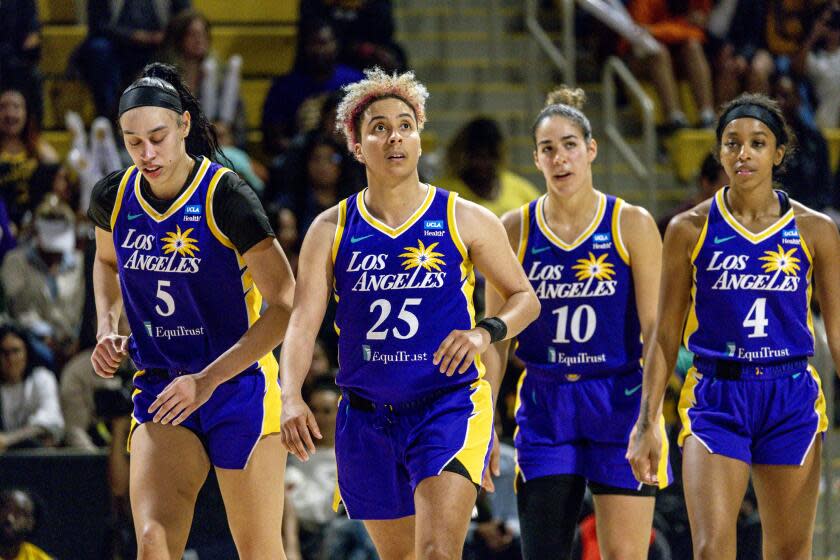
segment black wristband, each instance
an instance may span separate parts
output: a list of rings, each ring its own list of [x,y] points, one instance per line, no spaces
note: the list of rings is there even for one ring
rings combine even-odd
[[[479,327],[483,328],[489,332],[491,339],[491,344],[505,339],[507,334],[507,326],[502,320],[497,317],[489,317],[483,319],[476,324],[477,329]]]

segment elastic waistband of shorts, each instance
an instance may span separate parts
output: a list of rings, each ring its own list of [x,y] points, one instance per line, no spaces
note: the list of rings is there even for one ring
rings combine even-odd
[[[765,380],[783,377],[804,371],[808,366],[808,359],[802,358],[764,364],[750,363],[718,359],[712,359],[694,356],[693,364],[698,372],[705,376],[713,377],[730,380]]]
[[[474,382],[470,382],[465,384],[441,388],[421,396],[415,399],[389,403],[376,401],[368,399],[348,389],[342,389],[342,394],[352,408],[363,411],[370,412],[410,413],[429,404],[444,395],[468,388]]]
[[[638,364],[605,370],[582,373],[563,372],[554,367],[548,367],[531,364],[526,364],[525,370],[530,378],[542,381],[561,384],[566,384],[589,380],[602,379],[613,377],[617,377],[641,371],[641,366]]]
[[[160,368],[138,368],[138,372],[142,371],[144,376],[151,377],[158,377],[173,378],[199,372],[192,372],[178,369]],[[258,368],[250,367],[230,379],[247,375],[261,374],[261,372]]]

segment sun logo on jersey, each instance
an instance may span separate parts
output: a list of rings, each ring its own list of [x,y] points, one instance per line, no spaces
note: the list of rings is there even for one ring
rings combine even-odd
[[[440,257],[445,256],[441,253],[433,251],[439,242],[432,243],[427,248],[422,241],[418,239],[418,247],[403,247],[407,252],[398,256],[405,259],[402,264],[405,270],[421,267],[428,271],[436,270],[441,271],[440,265],[445,265],[445,263]]]
[[[577,270],[576,277],[578,281],[586,280],[593,277],[598,280],[610,280],[615,273],[613,264],[605,261],[609,254],[605,253],[596,258],[592,252],[589,252],[589,257],[576,260],[578,264],[572,266],[572,269]]]
[[[167,232],[167,237],[160,238],[166,243],[163,246],[164,255],[176,252],[181,255],[187,255],[194,258],[194,252],[198,251],[197,240],[188,236],[195,228],[189,228],[182,232],[179,225],[176,224],[176,232]]]
[[[765,256],[760,257],[759,260],[766,261],[762,266],[765,273],[781,271],[787,275],[793,275],[797,273],[800,268],[798,264],[801,260],[793,255],[797,249],[795,247],[786,252],[781,245],[777,245],[778,251],[769,250],[765,252]]]

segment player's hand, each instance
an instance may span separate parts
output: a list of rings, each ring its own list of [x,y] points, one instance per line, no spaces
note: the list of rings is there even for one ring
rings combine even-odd
[[[440,366],[439,371],[449,376],[453,375],[457,369],[459,374],[464,374],[477,356],[487,350],[491,341],[489,332],[483,328],[474,328],[469,330],[453,330],[443,341],[433,356],[433,364]]]
[[[641,427],[638,421],[631,431],[626,457],[630,463],[634,476],[639,482],[650,485],[658,485],[658,477],[657,473],[662,446],[661,435],[658,423],[648,423],[646,427]]]
[[[181,423],[210,398],[215,388],[203,374],[189,374],[180,376],[170,382],[164,390],[159,393],[156,399],[149,408],[149,413],[154,414],[153,421],[157,423],[177,425]]]
[[[281,441],[287,451],[293,454],[302,461],[307,461],[310,454],[314,454],[316,450],[312,435],[321,440],[322,436],[314,416],[309,407],[299,394],[295,395],[283,394],[281,418]]]
[[[500,442],[498,434],[495,429],[493,431],[492,446],[490,454],[489,464],[487,469],[485,469],[481,486],[488,492],[495,492],[495,486],[492,478],[497,477],[501,474],[500,465]]]
[[[127,356],[128,350],[128,337],[115,334],[102,337],[97,343],[91,356],[91,360],[95,373],[101,377],[106,378],[112,378],[123,359]]]

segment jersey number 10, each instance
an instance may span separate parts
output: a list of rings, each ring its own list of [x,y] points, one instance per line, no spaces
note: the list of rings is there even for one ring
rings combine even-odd
[[[552,342],[557,343],[567,343],[571,342],[566,335],[570,334],[572,339],[578,343],[584,343],[590,340],[594,334],[597,322],[597,317],[594,308],[587,303],[576,308],[571,315],[571,320],[569,323],[569,306],[564,306],[551,312],[558,316],[555,337]]]

